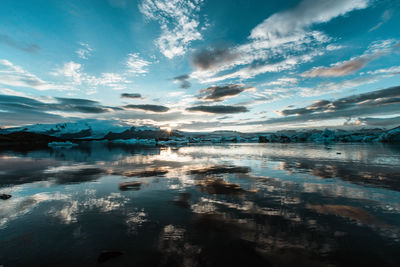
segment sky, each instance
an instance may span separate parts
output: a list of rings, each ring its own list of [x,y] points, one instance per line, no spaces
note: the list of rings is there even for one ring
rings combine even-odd
[[[0,8],[0,128],[40,123],[74,122],[84,119],[110,120],[129,125],[150,125],[190,131],[234,130],[248,132],[302,128],[314,128],[395,127],[400,125],[400,0],[306,0],[268,1],[228,0],[224,1],[196,0],[47,0],[1,0]]]

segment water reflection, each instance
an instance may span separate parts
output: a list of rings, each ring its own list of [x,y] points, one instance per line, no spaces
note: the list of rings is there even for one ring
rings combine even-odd
[[[35,261],[39,265],[72,265],[183,266],[282,266],[305,265],[309,266],[362,265],[396,266],[400,261],[398,253],[400,216],[400,149],[394,146],[352,144],[327,146],[310,144],[244,144],[171,148],[139,148],[96,143],[66,150],[7,151],[0,152],[0,194],[11,194],[11,198],[0,201],[0,266],[26,265]]]

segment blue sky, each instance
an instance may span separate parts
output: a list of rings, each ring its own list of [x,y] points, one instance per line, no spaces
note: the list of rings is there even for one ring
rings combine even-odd
[[[221,130],[259,131],[304,127],[391,127],[400,125],[400,88],[391,88],[400,85],[400,1],[348,0],[255,1],[149,0],[135,1],[125,0],[43,1],[37,0],[21,1],[3,0],[0,5],[0,127],[38,123],[54,123],[90,119],[117,120],[125,124],[169,127],[192,131]]]

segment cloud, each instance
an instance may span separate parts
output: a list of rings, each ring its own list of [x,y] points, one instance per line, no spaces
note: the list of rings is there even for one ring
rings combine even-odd
[[[141,94],[137,93],[122,93],[121,96],[121,98],[137,99],[138,99],[142,98]]]
[[[15,40],[11,37],[7,35],[3,34],[0,34],[0,43],[2,43],[19,50],[30,53],[34,53],[40,50],[40,46],[36,44],[23,42]]]
[[[394,12],[391,10],[386,10],[386,12],[385,10],[381,16],[381,18],[380,22],[370,29],[369,32],[375,31],[376,30],[381,27],[381,26],[392,18]]]
[[[32,88],[38,90],[67,90],[72,88],[67,87],[49,83],[44,81],[33,74],[25,70],[21,67],[13,64],[9,61],[4,59],[0,59],[0,84],[17,87],[25,87]]]
[[[187,80],[191,77],[189,75],[185,74],[183,75],[177,76],[173,78],[173,81],[176,83],[180,84],[180,88],[185,89],[187,89],[191,87],[191,83]]]
[[[19,112],[23,113],[36,112],[57,112],[55,111],[68,112],[91,113],[93,114],[110,112],[114,110],[119,110],[119,108],[103,106],[99,102],[91,100],[86,99],[72,98],[49,98],[50,102],[46,102],[31,98],[25,97],[5,95],[0,95],[0,109],[9,112]]]
[[[128,73],[135,74],[135,75],[144,74],[148,73],[148,69],[147,67],[152,63],[150,62],[140,58],[138,53],[130,53],[132,54],[128,54],[128,58],[126,62],[126,65],[128,69]]]
[[[331,67],[318,67],[311,70],[303,73],[302,76],[305,77],[338,77],[348,75],[354,73],[359,70],[366,66],[371,61],[377,57],[375,56],[359,56],[361,57],[351,59],[351,60],[338,63]]]
[[[212,69],[204,70],[199,69],[191,73],[191,77],[198,79],[202,83],[214,83],[238,78],[244,80],[249,79],[261,74],[269,72],[278,72],[292,69],[305,62],[309,62],[315,57],[323,54],[325,49],[318,47],[321,43],[325,43],[330,39],[315,31],[308,36],[303,35],[302,38],[288,39],[279,44],[272,43],[263,41],[256,41],[243,45],[234,48],[236,54],[241,55],[231,62],[212,67]]]
[[[335,92],[343,91],[344,89],[348,89],[358,87],[362,85],[378,82],[380,78],[376,76],[367,76],[365,77],[358,77],[353,79],[340,81],[341,82],[321,82],[316,86],[312,88],[307,87],[301,88],[297,88],[297,90],[301,96],[305,96],[306,97],[322,95]]]
[[[273,81],[267,82],[260,85],[261,86],[287,86],[294,85],[298,83],[298,79],[297,78],[289,77],[281,77],[283,78],[279,78]]]
[[[116,107],[110,107],[101,105],[99,102],[87,99],[73,98],[46,98],[47,101],[26,97],[11,95],[0,95],[0,109],[1,125],[15,125],[50,122],[58,123],[66,120],[71,119],[70,114],[73,113],[80,113],[88,115],[111,113],[122,109]],[[63,116],[59,114],[64,114]]]
[[[203,0],[143,0],[139,7],[140,12],[149,20],[157,21],[161,27],[161,36],[156,40],[156,44],[159,48],[162,54],[168,58],[173,58],[185,54],[191,42],[202,39],[202,36],[200,32],[200,23],[197,17]]]
[[[400,110],[400,86],[389,88],[356,95],[349,96],[332,101],[326,100],[319,100],[308,106],[294,109],[285,109],[278,112],[284,117],[273,118],[262,120],[242,123],[242,125],[268,125],[279,124],[287,125],[305,122],[311,122],[335,119],[345,119],[362,116],[399,114]]]
[[[366,117],[362,118],[358,118],[356,123],[360,125],[364,125],[380,127],[390,127],[399,126],[400,124],[400,116],[395,116],[397,117],[380,118]]]
[[[147,111],[158,112],[166,112],[170,109],[169,108],[164,106],[158,105],[147,104],[143,104],[141,105],[125,105],[124,108],[127,109],[138,109]]]
[[[2,88],[0,89],[0,93],[1,93],[5,95],[11,95],[24,97],[28,97],[25,93],[21,92],[6,88]]]
[[[81,42],[79,43],[80,47],[76,52],[79,58],[84,59],[88,59],[89,55],[90,56],[93,49],[86,43]]]
[[[255,87],[246,87],[240,84],[228,84],[230,85],[220,86],[212,86],[201,90],[200,89],[198,98],[203,100],[210,101],[222,101],[227,98],[233,97],[238,95],[242,92],[247,90],[251,90],[255,91]]]
[[[82,64],[71,61],[70,62],[64,63],[63,67],[57,69],[53,72],[51,74],[55,76],[67,78],[66,84],[71,87],[75,87],[83,85],[87,86],[91,90],[97,90],[97,86],[102,86],[109,87],[115,90],[121,90],[126,88],[128,84],[132,82],[127,79],[126,74],[110,73],[103,73],[99,76],[90,75],[84,72]]]
[[[355,73],[357,71],[365,67],[369,63],[373,60],[378,58],[382,56],[393,52],[397,50],[397,44],[395,40],[388,39],[390,40],[377,41],[372,43],[364,54],[358,57],[355,57],[347,61],[341,62],[331,65],[331,67],[317,67],[303,73],[302,76],[305,77],[337,77],[344,76]]]
[[[347,97],[336,100],[335,101],[321,100],[314,102],[313,104],[303,108],[291,109],[282,110],[280,113],[285,116],[292,115],[299,115],[310,114],[320,112],[325,113],[330,112],[334,112],[344,110],[351,110],[355,108],[371,108],[383,106],[390,104],[396,103],[400,103],[400,86],[371,92]],[[400,109],[400,105],[398,108]]]
[[[207,70],[212,69],[218,66],[224,65],[231,62],[236,59],[239,55],[230,48],[228,47],[212,47],[214,48],[203,49],[199,50],[192,55],[191,61],[193,66],[198,69],[203,70]]]
[[[236,106],[222,105],[218,105],[210,106],[198,105],[200,106],[189,107],[191,108],[186,108],[187,111],[196,111],[208,113],[223,114],[239,113],[248,112],[248,109],[244,106]]]
[[[381,75],[379,74],[392,76],[395,75],[400,75],[400,66],[394,66],[387,68],[379,69],[372,71],[370,71],[366,72],[370,75]]]
[[[271,16],[255,27],[251,32],[250,38],[255,39],[265,39],[270,40],[276,38],[281,38],[289,35],[296,34],[296,32],[304,32],[309,27],[314,24],[325,23],[336,17],[341,16],[353,10],[367,8],[369,0],[339,0],[335,1],[325,0],[303,0],[295,7],[286,11],[277,13]]]
[[[198,65],[204,67],[196,69],[190,76],[197,79],[202,83],[213,83],[231,79],[239,79],[246,80],[267,72],[278,72],[295,68],[300,64],[312,61],[314,57],[322,55],[327,51],[330,51],[335,48],[327,44],[333,39],[320,31],[312,29],[312,26],[322,23],[325,23],[339,16],[342,16],[354,10],[366,8],[369,4],[369,0],[340,0],[336,1],[322,0],[303,0],[298,5],[291,9],[281,12],[275,13],[254,28],[248,38],[248,42],[231,48],[232,55],[239,55],[235,58],[227,61],[221,60],[215,63],[211,60],[212,64]]]

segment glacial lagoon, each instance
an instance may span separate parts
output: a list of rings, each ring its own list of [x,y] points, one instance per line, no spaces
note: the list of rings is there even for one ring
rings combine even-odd
[[[68,149],[49,148],[41,150],[0,151],[0,194],[10,194],[11,198],[0,201],[0,265],[11,266],[277,266],[400,266],[400,146],[380,144],[231,144],[172,147],[142,147],[92,142]]]

